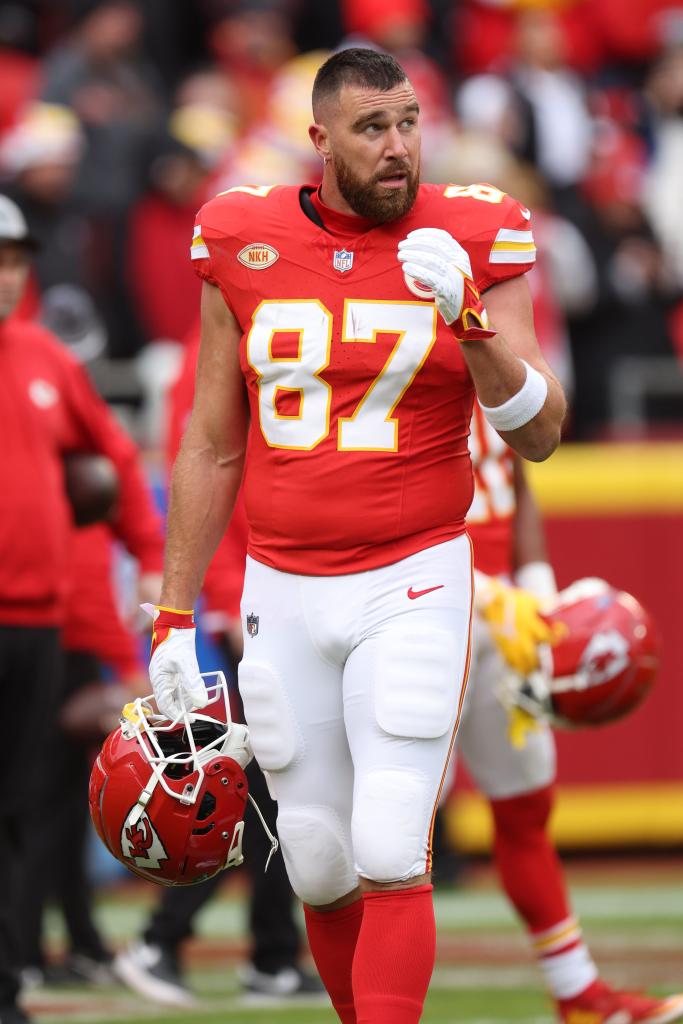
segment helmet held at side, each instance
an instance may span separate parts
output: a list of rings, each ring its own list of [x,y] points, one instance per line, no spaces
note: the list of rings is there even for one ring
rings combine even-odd
[[[208,687],[209,701],[201,713],[185,712],[172,721],[156,713],[151,698],[140,698],[125,707],[119,726],[107,737],[92,769],[89,790],[90,813],[99,836],[115,858],[138,876],[166,885],[185,885],[199,882],[243,861],[242,842],[248,785],[244,770],[252,757],[247,728],[231,721],[227,686],[222,673],[216,673],[217,683]]]

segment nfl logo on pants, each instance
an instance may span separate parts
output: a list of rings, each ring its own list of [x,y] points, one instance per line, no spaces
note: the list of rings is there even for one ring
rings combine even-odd
[[[259,628],[259,616],[252,613],[248,613],[246,622],[247,626],[247,632],[250,637],[254,637],[258,634]]]
[[[345,272],[351,269],[353,264],[354,254],[346,249],[334,251],[333,262],[334,269],[341,272]]]

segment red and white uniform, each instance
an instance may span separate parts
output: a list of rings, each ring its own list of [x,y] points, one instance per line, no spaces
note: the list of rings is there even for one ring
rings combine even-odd
[[[496,693],[501,676],[509,670],[491,639],[487,627],[475,617],[473,628],[473,646],[467,695],[458,732],[457,747],[480,791],[491,798],[505,798],[520,795],[546,786],[554,779],[556,762],[553,732],[545,724],[528,734],[526,745],[522,749],[511,746],[508,736],[508,716]],[[470,448],[476,493],[467,516],[467,529],[473,543],[475,567],[487,575],[500,575],[510,580],[513,576],[513,531],[515,511],[515,495],[513,475],[514,454],[486,420],[475,401],[471,425]]]
[[[299,187],[233,188],[205,205],[198,216],[191,254],[198,274],[220,287],[242,330],[241,358],[254,427],[250,434],[245,485],[250,556],[282,571],[315,575],[339,574],[376,568],[462,534],[473,490],[466,439],[474,394],[471,380],[451,331],[438,317],[433,301],[420,300],[410,291],[396,257],[398,243],[410,230],[434,225],[447,229],[468,252],[479,290],[529,269],[535,256],[527,212],[515,201],[489,186],[468,187],[422,185],[411,213],[394,223],[377,225],[329,210],[313,195],[328,231],[316,226],[301,210]]]
[[[246,644],[238,680],[256,757],[272,783],[278,802],[278,830],[292,887],[311,906],[330,903],[354,888],[359,875],[381,881],[413,878],[429,869],[431,825],[461,710],[468,664],[471,609],[471,554],[464,523],[474,488],[467,441],[474,392],[459,346],[431,301],[412,292],[397,259],[397,243],[416,227],[442,227],[467,249],[479,290],[529,269],[535,254],[526,210],[491,186],[421,186],[411,213],[393,224],[378,225],[326,209],[315,192],[311,198],[326,228],[315,225],[301,209],[299,187],[236,188],[205,205],[197,220],[191,253],[200,276],[219,286],[242,331],[240,356],[252,413],[244,484],[249,535],[242,613]]]

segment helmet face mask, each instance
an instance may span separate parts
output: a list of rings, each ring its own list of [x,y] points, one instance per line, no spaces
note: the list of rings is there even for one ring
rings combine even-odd
[[[540,651],[541,668],[526,679],[507,679],[501,688],[500,697],[505,705],[515,704],[534,717],[545,719],[562,728],[573,728],[606,724],[625,716],[644,700],[654,683],[659,667],[659,643],[656,629],[650,615],[633,596],[617,589],[600,579],[588,578],[579,580],[558,594],[552,607],[542,616],[556,629],[556,643]]]
[[[98,834],[114,857],[139,876],[168,886],[197,883],[243,861],[242,841],[248,786],[244,770],[252,756],[246,727],[232,722],[226,681],[222,673],[216,673],[216,683],[207,686],[209,702],[200,712],[185,712],[172,722],[157,713],[151,698],[139,698],[124,709],[120,725],[108,736],[92,769],[89,792],[90,811]]]

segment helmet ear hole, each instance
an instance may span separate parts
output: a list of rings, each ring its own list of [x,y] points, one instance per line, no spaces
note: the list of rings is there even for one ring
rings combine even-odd
[[[197,821],[204,821],[211,815],[214,813],[216,806],[216,800],[214,795],[210,792],[206,792],[203,797],[196,816]]]

